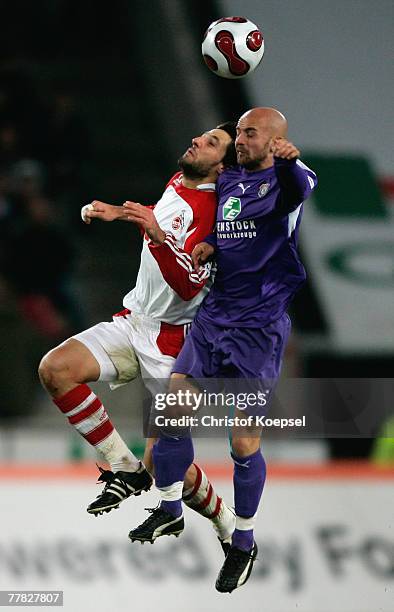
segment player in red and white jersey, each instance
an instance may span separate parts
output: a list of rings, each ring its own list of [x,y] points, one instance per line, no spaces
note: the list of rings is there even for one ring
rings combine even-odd
[[[138,205],[128,206],[130,217],[140,223],[152,224],[156,221],[162,232],[155,236],[156,240],[144,240],[141,256],[141,262],[135,288],[126,295],[123,302],[125,307],[136,313],[174,325],[183,325],[191,322],[199,305],[209,290],[210,265],[198,274],[194,271],[190,254],[200,237],[203,239],[214,225],[216,217],[215,183],[202,183],[191,189],[183,185],[183,173],[177,173],[169,182],[163,195],[154,208],[154,212]],[[176,291],[165,280],[171,274],[171,284],[176,283]]]
[[[151,208],[132,202],[116,206],[97,201],[83,207],[81,213],[86,224],[96,218],[104,221],[123,220],[138,223],[144,235],[140,267],[135,288],[125,296],[123,304],[125,309],[113,317],[112,322],[102,322],[70,338],[43,357],[39,369],[40,380],[57,406],[76,429],[110,466],[110,470],[101,469],[99,480],[105,484],[104,490],[88,508],[89,513],[97,515],[115,508],[130,495],[138,495],[152,486],[152,478],[145,466],[130,451],[113,425],[103,405],[87,384],[93,381],[104,381],[115,387],[133,380],[140,372],[146,386],[154,394],[158,380],[167,380],[184,340],[187,326],[192,322],[198,306],[209,289],[210,265],[196,273],[190,255],[195,245],[212,231],[216,216],[215,181],[225,167],[235,162],[235,126],[229,122],[192,139],[192,145],[178,161],[181,170],[169,182],[160,200]],[[185,479],[184,495],[186,503],[211,520],[222,542],[229,537],[234,525],[233,514],[215,493],[202,470],[193,463]],[[146,465],[151,466],[149,447],[144,457]]]

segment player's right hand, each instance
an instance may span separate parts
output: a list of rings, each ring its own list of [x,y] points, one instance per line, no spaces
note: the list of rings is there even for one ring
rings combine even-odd
[[[298,148],[294,144],[283,137],[275,137],[272,143],[271,150],[274,156],[275,157],[290,160],[295,159],[300,157],[300,152]]]
[[[195,270],[198,271],[201,265],[202,265],[213,255],[214,251],[214,247],[207,243],[201,242],[196,245],[193,250],[191,254],[193,265]]]
[[[100,201],[95,200],[88,204],[82,207],[81,211],[81,215],[82,219],[86,224],[90,224],[92,219],[97,218],[107,222],[113,221],[119,219],[126,220],[126,214],[122,206],[116,206],[105,203]]]

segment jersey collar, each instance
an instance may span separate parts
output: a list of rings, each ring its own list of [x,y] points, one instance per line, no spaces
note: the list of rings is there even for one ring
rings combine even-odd
[[[216,190],[216,186],[215,183],[205,183],[203,184],[197,185],[196,188],[197,190],[206,191],[214,191]]]

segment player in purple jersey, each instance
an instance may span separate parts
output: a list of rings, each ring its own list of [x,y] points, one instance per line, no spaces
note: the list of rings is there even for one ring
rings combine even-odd
[[[193,257],[196,267],[214,255],[217,262],[217,272],[213,287],[201,306],[174,366],[170,390],[174,391],[187,376],[197,379],[201,388],[201,379],[229,379],[238,382],[238,389],[249,390],[254,387],[266,395],[270,394],[279,376],[284,351],[290,330],[290,320],[286,311],[293,295],[305,279],[305,271],[297,253],[297,241],[303,201],[308,197],[317,183],[316,174],[299,160],[299,151],[287,138],[287,120],[276,109],[258,108],[246,112],[238,121],[236,144],[238,166],[223,173],[218,182],[218,206],[216,232],[194,248]],[[230,592],[245,583],[251,572],[258,551],[253,535],[254,523],[265,481],[266,467],[260,448],[261,427],[255,425],[248,428],[235,428],[232,433],[232,456],[234,463],[234,490],[236,525],[231,546],[217,580],[216,589],[221,592]],[[189,435],[176,436],[165,430],[153,449],[157,485],[162,497],[161,505],[141,526],[130,532],[130,539],[144,539],[160,523],[163,533],[180,533],[183,528],[181,501],[181,486],[183,476],[193,459],[193,445]],[[235,416],[244,417],[246,413],[235,407]],[[247,414],[257,415],[256,407],[246,410]]]

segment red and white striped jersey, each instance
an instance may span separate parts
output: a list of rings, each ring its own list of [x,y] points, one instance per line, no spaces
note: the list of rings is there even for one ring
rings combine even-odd
[[[161,198],[154,207],[154,213],[160,227],[166,234],[165,242],[161,245],[155,246],[145,234],[141,256],[141,261],[135,288],[125,296],[122,304],[132,312],[175,325],[190,323],[194,318],[197,308],[210,288],[210,263],[203,267],[198,273],[194,271],[190,255],[194,247],[212,232],[215,223],[217,203],[214,183],[201,184],[195,190],[182,186],[182,173],[177,173],[170,180]]]

